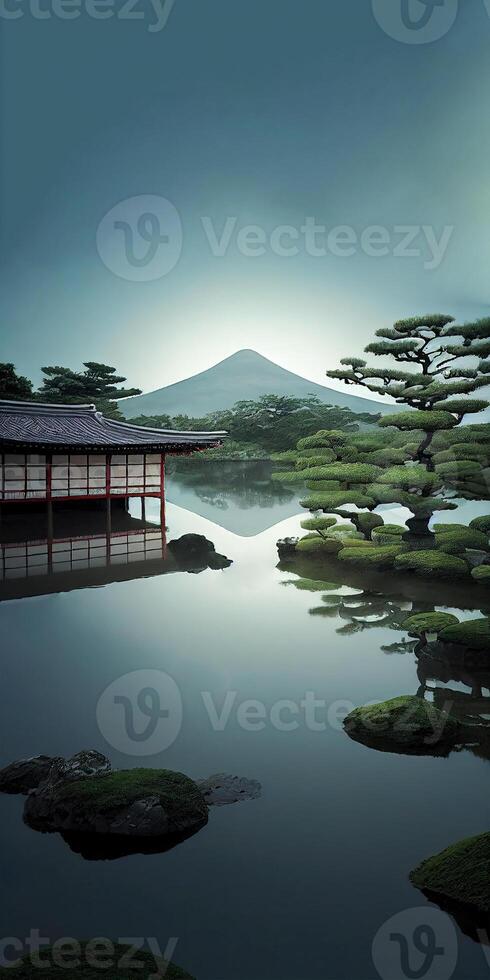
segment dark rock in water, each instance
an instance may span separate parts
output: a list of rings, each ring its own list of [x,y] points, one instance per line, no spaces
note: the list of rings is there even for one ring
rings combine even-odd
[[[90,942],[70,940],[70,963],[63,957],[61,948],[43,946],[34,956],[32,952],[25,956],[17,966],[0,966],[0,977],[5,978],[15,976],[16,980],[33,980],[42,976],[49,980],[88,980],[101,974],[104,980],[122,980],[137,977],[141,980],[153,980],[158,977],[168,980],[194,980],[190,975],[174,963],[155,956],[147,950],[136,949],[128,945],[114,943],[102,951],[96,940]]]
[[[63,759],[59,757],[55,758],[43,755],[13,762],[0,771],[0,792],[12,794],[26,794],[37,787],[49,776],[53,763],[63,763]]]
[[[190,533],[168,543],[168,548],[172,553],[180,568],[192,572],[199,572],[206,568],[219,569],[229,567],[233,561],[216,552],[214,544],[202,535]]]
[[[296,548],[299,539],[295,537],[291,537],[283,539],[279,539],[276,544],[279,556],[281,559],[293,557],[296,553]]]
[[[60,778],[58,771],[27,797],[24,812],[24,820],[31,828],[44,832],[66,832],[78,834],[116,835],[120,837],[153,838],[191,834],[206,824],[208,817],[207,807],[201,792],[193,781],[183,774],[166,770],[134,769],[66,779]]]
[[[0,771],[0,792],[26,794],[37,788],[48,779],[53,782],[62,780],[66,781],[97,774],[102,775],[111,771],[111,765],[108,759],[101,753],[94,750],[83,750],[67,760],[62,757],[51,757],[43,755],[24,760],[15,761]]]
[[[259,799],[261,795],[261,785],[258,781],[222,773],[213,775],[205,779],[197,781],[197,785],[202,793],[208,806],[221,806],[247,800]]]

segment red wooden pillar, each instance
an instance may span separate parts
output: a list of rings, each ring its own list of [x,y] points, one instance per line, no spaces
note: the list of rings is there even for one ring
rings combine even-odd
[[[165,455],[162,453],[160,464],[160,515],[162,539],[162,556],[165,560],[166,554],[166,528],[165,505]]]
[[[106,453],[105,460],[105,485],[106,507],[106,565],[109,566],[111,561],[111,498],[110,494],[111,488],[111,455]]]
[[[52,552],[54,528],[53,527],[53,515],[52,492],[52,454],[46,454],[46,490],[47,512],[47,546],[48,572],[51,573],[53,565],[53,552]],[[27,473],[27,465],[26,470]]]

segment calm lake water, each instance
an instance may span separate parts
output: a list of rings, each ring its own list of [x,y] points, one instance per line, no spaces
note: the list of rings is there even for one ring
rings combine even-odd
[[[111,861],[88,861],[72,851],[58,835],[38,835],[22,823],[23,797],[0,796],[2,836],[2,936],[26,937],[34,927],[47,937],[157,937],[163,949],[170,937],[179,937],[174,959],[199,980],[366,980],[378,977],[372,958],[372,943],[380,927],[396,913],[429,904],[407,877],[419,861],[460,838],[490,830],[489,762],[465,751],[442,758],[410,757],[374,751],[347,738],[339,719],[349,706],[416,692],[420,684],[414,652],[385,652],[404,635],[375,622],[384,620],[376,608],[362,632],[336,632],[353,618],[309,613],[322,605],[321,594],[295,589],[294,574],[277,569],[276,539],[299,532],[300,510],[295,493],[272,487],[268,464],[241,466],[235,471],[214,464],[208,474],[175,475],[169,479],[167,517],[169,540],[190,532],[203,534],[234,563],[226,570],[160,575],[0,603],[3,642],[1,763],[40,753],[67,756],[87,747],[107,753],[115,767],[152,766],[180,770],[196,778],[224,771],[260,780],[261,799],[211,810],[208,826],[164,855],[135,855]],[[165,671],[179,687],[183,704],[182,727],[170,747],[155,754],[132,756],[107,743],[97,724],[96,707],[103,690],[121,676],[136,670]],[[472,980],[489,977],[485,949],[455,926],[458,946],[457,977]],[[266,720],[243,726],[243,701],[259,700]],[[309,691],[324,703],[312,727],[300,705]],[[464,679],[430,680],[430,684],[467,692]],[[288,731],[278,722],[278,701],[293,702],[279,718],[297,723]],[[229,712],[218,731],[210,719],[210,707]],[[464,520],[488,506],[464,505]],[[157,517],[156,504],[149,504],[146,518]],[[342,589],[346,599],[356,590]]]

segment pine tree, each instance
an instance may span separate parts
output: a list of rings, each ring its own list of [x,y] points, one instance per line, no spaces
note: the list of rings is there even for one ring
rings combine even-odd
[[[398,503],[408,508],[413,516],[407,523],[412,536],[419,536],[426,547],[429,539],[429,522],[434,511],[455,508],[445,497],[445,488],[452,482],[463,495],[467,484],[486,488],[485,460],[480,452],[470,451],[464,455],[465,438],[459,427],[465,415],[479,412],[490,405],[486,400],[467,397],[490,383],[490,317],[469,324],[455,325],[452,317],[437,314],[397,321],[393,328],[377,330],[376,335],[380,339],[365,347],[366,352],[382,358],[392,358],[397,366],[368,366],[364,359],[349,357],[342,359],[343,369],[326,372],[328,377],[366,388],[380,396],[390,395],[408,410],[381,418],[378,424],[392,433],[398,429],[405,453],[396,465],[384,465],[383,450],[378,451],[376,462],[369,453],[362,458],[363,472],[359,462],[345,463],[332,462],[308,473],[309,481],[336,481],[340,486],[330,501],[324,498],[321,510],[341,507],[340,495],[344,495],[344,502],[371,509],[382,503]],[[445,450],[450,453],[453,445],[464,447],[450,459],[435,456],[434,439],[443,434]],[[393,447],[393,440],[388,438],[386,448]]]

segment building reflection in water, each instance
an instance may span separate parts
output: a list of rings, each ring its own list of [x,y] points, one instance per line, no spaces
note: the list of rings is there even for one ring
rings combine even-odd
[[[74,504],[60,505],[55,512],[53,525],[34,512],[8,515],[0,527],[0,601],[91,587],[99,587],[109,583],[182,571],[198,572],[208,568],[227,567],[231,562],[215,553],[213,544],[201,536],[187,535],[167,544],[165,528],[130,515],[122,502],[113,502],[109,513],[105,503],[99,510],[94,506],[81,508]]]

